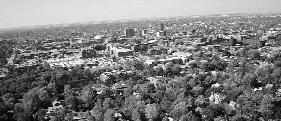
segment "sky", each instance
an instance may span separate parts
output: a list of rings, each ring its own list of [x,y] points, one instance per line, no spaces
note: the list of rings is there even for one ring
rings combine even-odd
[[[281,13],[281,0],[0,0],[0,28],[18,27],[27,26],[67,23],[80,22],[97,21],[108,20],[129,19],[140,18],[163,17],[183,16],[194,15],[222,14],[237,13]]]

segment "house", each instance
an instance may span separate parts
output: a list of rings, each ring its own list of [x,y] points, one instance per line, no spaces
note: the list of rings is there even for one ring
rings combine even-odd
[[[220,94],[214,93],[212,91],[212,94],[209,98],[210,102],[212,102],[216,104],[219,104],[224,98],[225,100],[225,96],[224,96]]]
[[[265,46],[265,41],[263,40],[257,40],[251,39],[247,39],[243,41],[244,46],[245,45],[249,45],[255,47],[261,47]]]
[[[122,57],[129,56],[133,56],[134,55],[133,51],[129,49],[119,48],[117,49],[116,49],[113,51],[113,55],[117,57]]]
[[[236,39],[231,38],[229,39],[222,38],[218,38],[213,40],[212,41],[211,43],[215,45],[228,46],[234,46],[239,43]]]
[[[118,57],[133,56],[134,55],[134,51],[130,49],[122,47],[123,46],[117,45],[108,44],[106,47],[107,52],[108,51],[115,56]]]
[[[105,72],[100,75],[100,80],[104,82],[111,80],[109,79],[114,79],[115,77],[113,73],[109,72]]]
[[[144,52],[148,50],[148,44],[146,43],[142,43],[140,44],[135,44],[132,49],[133,50],[136,52],[139,52],[144,51]]]
[[[152,48],[148,50],[148,53],[154,55],[168,54],[168,50],[169,48],[161,46],[157,46],[157,47]]]
[[[87,50],[82,50],[80,53],[80,57],[85,58],[90,58],[98,56],[97,55],[96,51],[93,49],[85,49]]]

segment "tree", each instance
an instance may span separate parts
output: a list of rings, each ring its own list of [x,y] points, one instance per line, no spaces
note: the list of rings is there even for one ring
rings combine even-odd
[[[158,105],[159,104],[153,103],[155,104],[147,104],[145,110],[145,114],[147,118],[151,121],[152,121],[158,118],[159,114],[159,109],[160,109]]]
[[[102,121],[103,120],[104,110],[103,109],[100,101],[98,101],[95,106],[90,112],[93,117],[96,117],[94,118],[98,121]]]
[[[6,93],[6,94],[2,96],[2,99],[5,105],[12,106],[14,105],[15,101],[15,100],[14,96],[10,93]]]
[[[165,112],[170,112],[170,111],[172,107],[171,108],[172,102],[168,100],[165,98],[164,97],[162,101],[161,99],[160,105],[162,110],[167,111]]]
[[[142,84],[144,85],[140,87],[140,90],[145,94],[149,94],[154,92],[155,90],[155,88],[154,84],[148,83],[144,83],[146,84]]]
[[[80,99],[85,103],[85,107],[87,107],[92,108],[94,105],[94,100],[96,96],[96,91],[92,89],[91,88],[90,86],[86,86],[82,91],[82,96],[81,94]]]
[[[232,117],[231,116],[230,121],[248,121],[251,119],[244,115],[236,115]]]
[[[65,85],[64,90],[65,101],[68,106],[72,109],[75,110],[77,110],[78,106],[78,99],[76,98],[74,90],[71,89],[70,85]]]
[[[106,48],[106,46],[99,44],[98,44],[94,46],[94,49],[98,51],[105,50]]]
[[[172,73],[175,75],[179,75],[181,71],[181,69],[178,65],[174,65],[172,68]]]
[[[273,84],[280,85],[279,82],[280,82],[281,74],[281,68],[275,68],[272,73],[273,83]]]
[[[223,60],[219,58],[214,58],[210,63],[210,64],[215,66],[215,68],[221,71],[224,70],[227,66],[227,65],[226,61]]]
[[[45,118],[44,118],[46,114],[46,110],[42,109],[38,111],[37,114],[38,119],[37,120],[41,121],[45,121]]]
[[[41,100],[42,104],[43,107],[46,108],[49,106],[51,106],[51,102],[53,97],[51,90],[50,90],[46,87],[42,87],[44,88],[39,89],[38,92],[39,99]]]
[[[261,53],[257,50],[255,49],[250,49],[252,50],[248,50],[248,52],[247,52],[249,56],[252,60],[259,60],[260,58]]]
[[[159,104],[162,99],[163,99],[165,92],[163,91],[157,90],[156,93],[151,94],[151,96],[155,102]]]
[[[159,66],[154,69],[155,73],[157,76],[161,76],[165,73],[162,67]],[[151,70],[153,70],[152,68]],[[152,71],[152,73],[153,73],[153,72]]]
[[[205,103],[205,99],[203,95],[199,95],[196,99],[195,101],[195,105],[199,107],[204,105]]]
[[[273,109],[274,105],[272,104],[273,100],[273,96],[268,94],[265,95],[264,94],[260,104],[258,111],[259,112],[261,112],[265,119],[266,120],[272,119],[271,118],[273,113],[274,113],[272,109]]]
[[[210,104],[212,105],[209,105],[205,108],[203,110],[203,112],[202,112],[205,117],[204,119],[209,120],[207,121],[214,119],[214,117],[220,116],[224,116],[225,110],[224,112],[224,108],[220,105],[214,104]]]
[[[122,68],[125,70],[130,70],[134,68],[134,64],[133,61],[126,61],[123,66]]]
[[[32,116],[33,113],[37,112],[41,105],[41,100],[39,98],[39,94],[36,92],[32,90],[30,90],[30,91],[26,93],[23,97],[22,107],[27,116]]]
[[[10,118],[7,112],[10,110],[11,110],[11,108],[3,103],[3,101],[2,103],[0,99],[0,120],[3,121],[10,121],[8,120],[13,118],[11,116]]]
[[[18,121],[32,121],[33,119],[32,114],[31,116],[30,112],[25,112],[23,105],[24,104],[18,103],[16,105],[15,103],[14,112],[14,118]]]
[[[117,112],[113,109],[109,109],[111,108],[107,109],[104,115],[104,117],[103,121],[115,121],[114,116],[114,114]]]
[[[134,70],[141,70],[141,72],[144,68],[144,63],[140,60],[134,59],[133,62]]]
[[[143,101],[138,101],[136,105],[136,107],[137,108],[133,109],[132,114],[132,120],[136,121],[140,121],[145,120],[145,102]]]
[[[57,72],[56,75],[53,76],[53,80],[55,83],[55,87],[56,93],[60,94],[64,92],[64,87],[70,79],[70,76],[68,72],[62,71],[64,72]]]
[[[184,115],[183,114],[179,120],[180,121],[200,121],[200,118],[197,117],[190,111],[188,114]]]
[[[105,98],[104,103],[103,101],[103,106],[104,110],[107,110],[109,108],[113,108],[114,104],[114,101],[110,98]]]
[[[192,91],[195,95],[199,95],[203,94],[204,88],[199,86],[198,84],[197,86],[193,87]]]
[[[267,64],[262,66],[261,65],[255,69],[255,74],[258,80],[259,81],[264,84],[267,84],[271,82],[271,80],[273,80],[271,73],[272,73],[272,70],[270,65]]]

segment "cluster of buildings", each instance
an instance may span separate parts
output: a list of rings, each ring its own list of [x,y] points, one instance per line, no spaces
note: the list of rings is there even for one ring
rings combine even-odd
[[[271,26],[268,25],[268,21],[252,22],[263,18],[261,17],[251,17],[247,19],[235,16],[231,17],[206,18],[201,20],[196,19],[192,19],[188,21],[184,19],[174,19],[166,21],[152,21],[149,26],[143,25],[140,21],[140,25],[130,25],[126,29],[117,25],[109,29],[105,27],[103,31],[98,31],[94,33],[86,32],[65,32],[60,35],[53,34],[47,35],[40,35],[40,39],[33,36],[28,38],[17,38],[18,47],[16,46],[12,55],[8,60],[7,66],[13,66],[16,68],[23,68],[41,65],[48,65],[51,69],[61,68],[69,70],[78,66],[88,69],[92,72],[97,68],[118,66],[123,67],[127,61],[142,60],[143,64],[153,68],[162,68],[164,71],[170,63],[177,65],[181,68],[180,74],[185,75],[189,74],[187,70],[193,62],[202,63],[207,63],[211,57],[218,56],[228,63],[237,57],[235,56],[247,46],[257,47],[262,56],[269,57],[272,51],[280,50],[281,40],[281,23]],[[125,81],[117,80],[118,77],[126,78],[134,75],[134,69],[125,70],[120,68],[116,68],[99,74],[99,79],[104,83],[110,82],[114,83],[110,88],[103,85],[98,85],[92,88],[97,91],[97,94],[101,94],[104,88],[109,88],[119,93],[128,87]],[[54,112],[58,112],[64,107],[59,102],[54,102],[53,106],[48,109],[46,118],[51,118]],[[169,78],[167,77],[147,77],[146,79],[157,86],[162,84],[167,86],[169,82],[160,83],[158,78]],[[215,93],[208,99],[217,104],[225,97]],[[71,113],[79,116],[74,116],[72,120],[81,120],[85,119],[84,115],[73,112]],[[0,78],[4,78],[8,69],[0,68]],[[231,102],[231,106],[235,109],[234,102]],[[133,94],[139,96],[137,91]]]
[[[146,59],[148,64],[154,61],[166,62],[180,59],[184,62],[190,61],[190,57],[196,52],[200,51],[208,55],[216,54],[222,50],[229,50],[233,53],[238,50],[248,45],[256,47],[277,46],[281,44],[281,23],[277,24],[271,28],[265,20],[255,24],[258,19],[262,19],[262,17],[251,17],[247,19],[242,17],[232,16],[225,17],[198,19],[192,19],[192,21],[186,21],[186,19],[176,19],[166,20],[165,22],[153,21],[147,26],[140,22],[139,25],[130,25],[125,28],[116,25],[111,27],[110,31],[100,31],[95,33],[79,32],[73,30],[70,32],[57,35],[55,33],[47,35],[40,33],[39,39],[34,35],[30,36],[18,37],[17,46],[15,47],[13,55],[8,60],[8,65],[13,65],[18,68],[33,66],[35,66],[45,61],[52,67],[63,67],[70,68],[82,65],[110,66],[121,64],[110,57],[116,57],[120,59],[132,56],[135,58],[142,58]],[[95,60],[86,60],[90,58]],[[107,58],[102,61],[102,58]]]

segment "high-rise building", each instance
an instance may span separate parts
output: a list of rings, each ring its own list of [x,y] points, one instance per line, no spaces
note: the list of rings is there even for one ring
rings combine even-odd
[[[160,31],[156,33],[156,37],[165,37],[166,35],[166,31]]]
[[[135,33],[133,28],[126,28],[124,31],[125,36],[128,37],[133,37]]]
[[[160,31],[164,31],[165,29],[165,27],[163,23],[161,23],[160,26]]]
[[[142,36],[144,36],[148,35],[148,30],[146,29],[144,30],[142,30]]]

